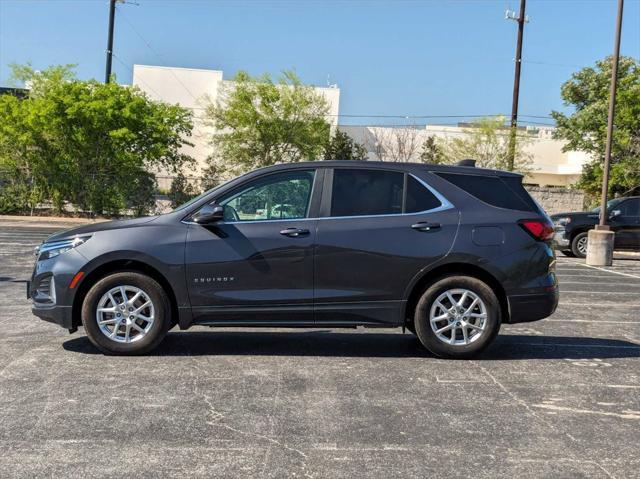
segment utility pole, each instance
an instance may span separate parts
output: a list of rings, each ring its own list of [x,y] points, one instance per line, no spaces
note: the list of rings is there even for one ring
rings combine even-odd
[[[605,150],[601,204],[599,223],[600,227],[606,226],[606,208],[608,191],[611,151],[614,121],[617,82],[621,35],[621,31],[624,0],[618,0],[618,4],[614,48],[614,52],[612,62],[612,73],[610,85],[610,100],[608,112],[607,134]]]
[[[113,36],[114,30],[114,20],[115,14],[116,0],[110,0],[109,11],[108,43],[107,45],[106,60],[105,83],[109,83],[111,75],[112,67]]]
[[[520,9],[517,17],[514,12],[507,10],[505,18],[517,21],[518,25],[518,32],[516,50],[514,84],[513,89],[510,137],[509,141],[508,160],[508,168],[511,172],[514,168],[516,144],[519,95],[521,68],[522,46],[524,29],[524,25],[528,20],[525,14],[526,0],[520,0]]]
[[[624,0],[618,0],[616,25],[613,56],[612,61],[612,71],[610,85],[610,91],[604,164],[599,223],[594,230],[589,230],[586,263],[590,265],[603,266],[612,266],[613,256],[614,233],[606,223],[608,218],[607,203],[610,165],[613,136],[617,82],[621,34]]]

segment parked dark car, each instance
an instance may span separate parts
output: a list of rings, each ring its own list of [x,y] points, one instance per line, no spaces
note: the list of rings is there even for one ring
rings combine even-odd
[[[554,242],[557,249],[567,256],[586,257],[588,240],[588,231],[598,225],[600,207],[587,212],[579,212],[561,213],[551,216],[555,229]],[[623,197],[610,200],[607,204],[607,222],[614,233],[614,249],[619,250],[640,251],[640,197]]]
[[[254,171],[207,192],[165,215],[84,226],[50,236],[39,248],[29,291],[35,315],[74,331],[82,324],[91,342],[104,353],[141,354],[154,349],[173,325],[185,330],[193,325],[224,327],[401,327],[415,333],[425,347],[440,357],[470,357],[487,347],[496,338],[501,324],[540,320],[552,314],[559,300],[550,220],[523,188],[521,175],[469,167],[334,161],[279,165]]]

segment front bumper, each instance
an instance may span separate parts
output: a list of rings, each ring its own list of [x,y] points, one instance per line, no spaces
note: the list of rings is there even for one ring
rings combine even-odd
[[[74,297],[76,290],[68,288],[74,276],[86,263],[86,259],[74,249],[50,259],[37,261],[30,281],[27,285],[27,296],[32,302],[32,313],[40,319],[57,324],[62,327],[73,331],[77,325],[77,320],[75,326],[72,313]]]
[[[566,233],[564,228],[556,228],[554,233],[553,242],[554,246],[558,249],[564,249],[570,247],[570,240],[565,237]]]
[[[72,311],[72,306],[42,306],[34,304],[32,308],[32,313],[41,319],[58,325],[66,329],[71,330],[75,329],[73,324]]]
[[[553,314],[557,307],[559,299],[559,291],[557,285],[551,290],[540,293],[508,296],[509,309],[510,313],[509,323],[531,322],[543,319]]]

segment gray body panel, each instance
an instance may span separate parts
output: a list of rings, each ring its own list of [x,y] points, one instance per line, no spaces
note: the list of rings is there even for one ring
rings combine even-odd
[[[56,319],[45,318],[71,328],[78,323],[78,304],[93,278],[111,265],[120,269],[147,267],[158,276],[174,298],[181,329],[195,323],[224,326],[354,326],[359,324],[373,326],[396,326],[404,324],[407,304],[416,285],[448,266],[472,266],[484,272],[500,284],[507,296],[508,310],[505,320],[513,322],[540,319],[551,313],[557,302],[557,284],[553,270],[554,254],[548,243],[533,240],[517,223],[524,218],[540,218],[543,214],[499,208],[486,204],[434,174],[438,171],[469,172],[478,175],[517,175],[474,168],[368,162],[316,162],[272,167],[249,173],[226,184],[183,209],[161,216],[91,225],[55,234],[47,242],[91,234],[90,240],[71,251],[51,260],[38,262],[31,282],[36,285],[43,276],[53,274],[58,295]],[[325,187],[335,168],[360,168],[399,171],[412,176],[442,195],[445,202],[440,208],[420,213],[331,218],[326,206],[331,191]],[[247,222],[221,222],[206,226],[190,222],[190,214],[257,177],[299,168],[317,170],[308,218]],[[518,310],[518,303],[538,296],[539,312]],[[290,227],[305,229],[309,233],[298,237],[283,236],[280,231]],[[437,225],[434,230],[420,231],[411,227],[419,221]],[[76,289],[69,289],[70,280],[81,270],[85,275]],[[34,313],[44,318],[45,305],[35,304]]]

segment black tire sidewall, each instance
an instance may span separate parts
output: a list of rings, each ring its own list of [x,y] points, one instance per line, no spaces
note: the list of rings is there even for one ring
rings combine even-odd
[[[171,324],[171,308],[166,293],[159,283],[149,276],[136,272],[118,272],[109,275],[96,282],[90,289],[83,301],[81,316],[85,332],[92,343],[103,352],[109,354],[119,354],[130,355],[143,354],[155,348],[162,340],[166,334]],[[120,343],[109,339],[100,331],[96,318],[97,305],[101,297],[112,288],[120,285],[128,285],[140,288],[149,296],[154,306],[154,321],[150,331],[139,341],[128,343]]]
[[[416,307],[414,322],[417,335],[424,347],[438,357],[460,359],[469,358],[479,353],[492,343],[499,331],[501,323],[501,308],[497,297],[491,288],[485,283],[477,278],[466,276],[447,276],[436,281],[424,291]],[[478,295],[485,304],[487,311],[487,320],[485,332],[479,339],[468,345],[447,345],[437,338],[429,323],[429,315],[432,304],[439,295],[448,290],[457,288],[467,289]]]
[[[586,232],[582,232],[578,234],[572,239],[571,246],[571,250],[574,255],[575,256],[579,258],[585,258],[587,254],[582,254],[578,249],[578,248],[577,244],[580,238],[584,237],[588,237],[588,233]]]

